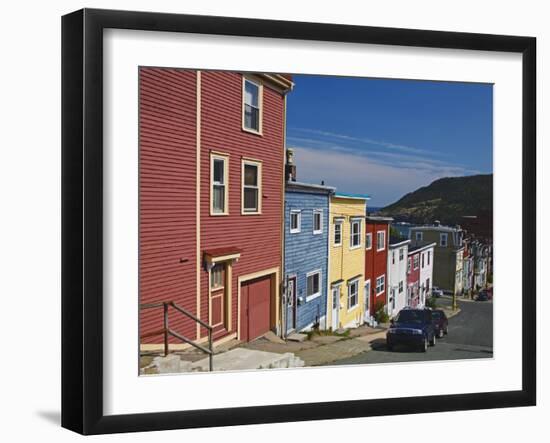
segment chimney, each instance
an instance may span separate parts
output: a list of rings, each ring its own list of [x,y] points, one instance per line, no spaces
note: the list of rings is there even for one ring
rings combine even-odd
[[[286,153],[286,157],[285,176],[287,181],[296,181],[296,167],[294,163],[294,150],[290,148],[287,148]]]
[[[435,226],[440,226],[441,224],[441,222],[439,220],[435,220],[434,223]]]

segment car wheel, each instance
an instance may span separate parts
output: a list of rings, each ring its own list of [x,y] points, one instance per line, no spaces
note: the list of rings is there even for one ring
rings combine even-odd
[[[431,346],[435,346],[436,342],[436,337],[435,333],[434,333],[431,340],[430,339],[429,345]]]
[[[422,351],[420,352],[427,352],[428,348],[428,341],[426,337],[424,337],[422,345],[420,350]]]
[[[444,334],[447,335],[448,333],[448,327],[446,327],[444,331]]]

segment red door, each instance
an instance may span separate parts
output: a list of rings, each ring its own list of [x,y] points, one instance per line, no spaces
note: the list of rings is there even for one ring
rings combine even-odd
[[[241,340],[246,341],[250,341],[268,332],[270,327],[271,276],[268,276],[249,281],[242,284],[241,289]]]

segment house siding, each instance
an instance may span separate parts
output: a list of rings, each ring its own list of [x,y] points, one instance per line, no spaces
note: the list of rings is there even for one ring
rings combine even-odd
[[[389,240],[389,223],[379,223],[366,220],[365,235],[372,234],[372,247],[365,251],[365,267],[364,272],[366,280],[370,279],[371,283],[371,290],[369,306],[370,316],[375,314],[377,305],[387,306],[387,286],[388,282],[387,275],[388,246]],[[383,250],[377,252],[377,231],[385,231],[385,246]],[[377,295],[376,292],[376,279],[381,276],[385,276],[386,282],[384,291]]]
[[[330,275],[329,279],[331,286],[336,282],[341,281],[340,292],[339,327],[356,326],[363,323],[365,307],[364,290],[365,245],[364,228],[361,226],[361,246],[350,250],[350,219],[355,218],[362,219],[362,226],[365,222],[366,200],[351,199],[335,196],[330,200]],[[359,284],[357,307],[351,310],[348,309],[348,286],[349,280],[357,276]],[[342,233],[342,246],[334,246],[334,221],[339,218],[343,218]],[[327,311],[328,324],[332,324],[332,308]],[[328,306],[332,306],[332,291],[329,287]]]
[[[326,318],[327,294],[329,207],[329,199],[328,195],[313,194],[308,192],[292,191],[287,190],[285,194],[285,272],[286,276],[297,276],[297,300],[296,331],[301,330],[316,323],[322,322],[321,326],[324,327]],[[317,270],[321,271],[320,287],[321,295],[309,301],[306,300],[306,290],[307,274]],[[301,229],[299,233],[290,233],[290,214],[291,210],[301,210]],[[322,233],[313,235],[313,216],[314,210],[322,210]],[[287,315],[287,328],[291,329],[291,318]]]
[[[388,261],[387,284],[388,302],[388,314],[393,317],[402,309],[407,305],[407,271],[408,249],[408,244],[403,244],[398,246],[390,246],[387,259]],[[399,261],[399,251],[403,249],[403,260]],[[402,282],[403,287],[403,291],[399,294],[399,283]],[[392,289],[393,291],[393,296],[395,299],[395,307],[390,299],[392,296]],[[392,262],[392,252],[395,252],[395,263]]]
[[[204,258],[207,251],[219,248],[238,248],[240,256],[228,273],[230,281],[227,297],[230,305],[224,330],[217,330],[215,340],[237,333],[239,324],[239,284],[249,278],[270,275],[271,292],[270,325],[275,331],[279,325],[279,291],[281,280],[282,252],[284,133],[285,98],[282,91],[264,83],[262,105],[262,136],[242,130],[242,74],[213,71],[203,72],[162,68],[139,68],[140,128],[139,138],[140,150],[139,188],[140,208],[139,243],[140,303],[172,300],[207,323],[213,317],[210,308],[209,274]],[[210,156],[213,151],[228,154],[228,216],[210,216]],[[241,174],[243,157],[261,162],[261,215],[241,215]],[[170,327],[192,339],[205,339],[207,331],[183,316],[173,315],[170,319]],[[140,311],[140,335],[162,328],[162,309]],[[142,344],[162,342],[162,335],[141,340]],[[197,187],[197,168],[200,173],[200,181]],[[200,109],[200,121],[197,121],[197,109]],[[170,343],[181,343],[171,337]],[[196,209],[199,194],[199,215]]]

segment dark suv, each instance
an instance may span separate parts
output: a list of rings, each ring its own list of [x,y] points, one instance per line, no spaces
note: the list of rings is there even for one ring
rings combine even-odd
[[[391,326],[387,332],[386,339],[387,349],[391,351],[395,346],[400,344],[412,346],[419,348],[422,352],[426,352],[429,345],[434,346],[436,339],[436,333],[432,319],[432,311],[429,309],[412,309],[406,308],[401,310],[395,318],[391,322]]]
[[[436,332],[437,338],[441,338],[448,333],[448,320],[446,315],[444,311],[439,309],[432,310],[432,319]]]

